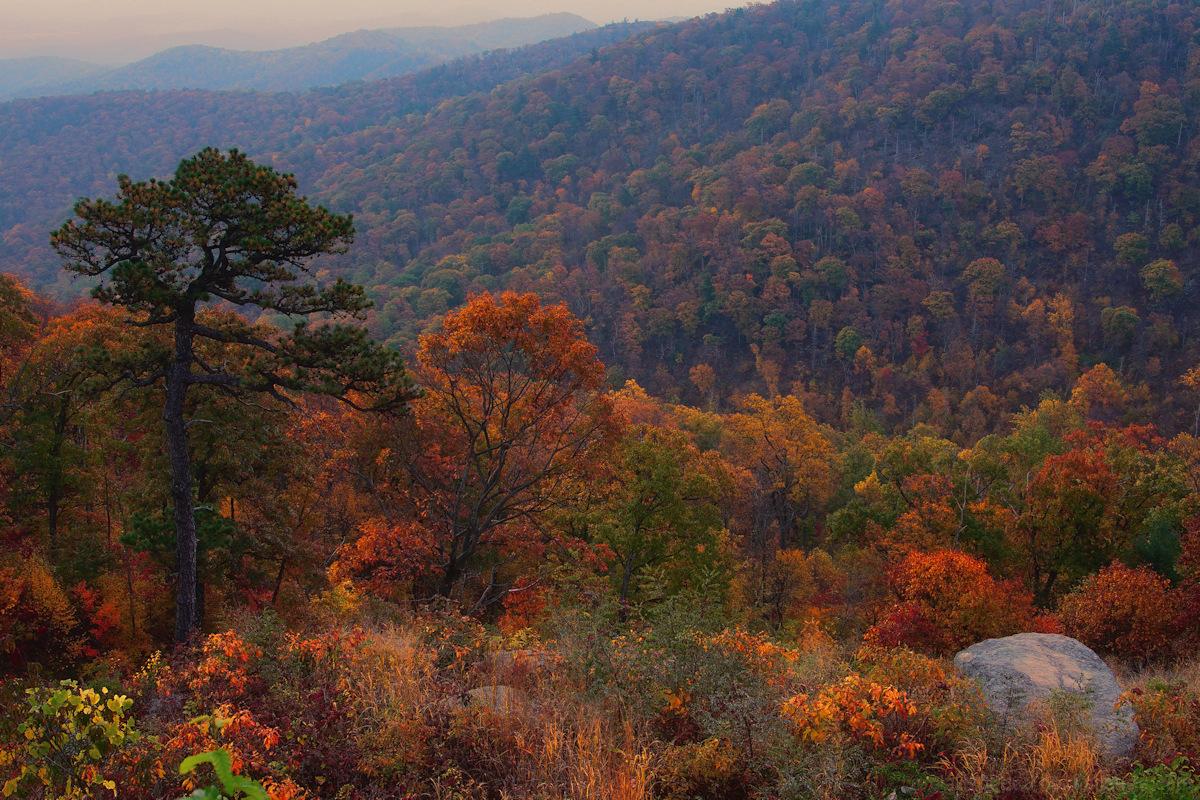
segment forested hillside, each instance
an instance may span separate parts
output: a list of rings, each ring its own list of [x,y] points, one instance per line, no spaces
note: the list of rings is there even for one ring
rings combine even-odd
[[[296,148],[313,148],[327,139],[357,130],[382,126],[421,113],[460,93],[489,91],[501,83],[562,66],[585,54],[651,26],[647,23],[622,23],[514,50],[500,50],[453,61],[420,73],[366,84],[354,84],[301,94],[209,91],[115,92],[21,100],[0,104],[0,227],[4,232],[3,269],[31,277],[37,286],[56,287],[58,296],[81,295],[80,287],[66,286],[59,262],[49,251],[47,232],[66,218],[76,198],[106,191],[119,172],[139,177],[170,174],[180,159],[206,146],[239,147],[252,154],[274,153],[273,160]],[[300,177],[311,187],[313,174],[306,172]]]
[[[358,216],[360,242],[330,270],[368,284],[378,304],[375,332],[405,341],[475,290],[528,287],[569,303],[612,364],[651,387],[694,401],[703,393],[688,376],[701,363],[715,369],[718,394],[745,385],[810,389],[823,399],[825,416],[839,415],[842,387],[858,392],[884,425],[899,425],[965,404],[985,418],[1069,385],[1082,369],[1101,359],[1136,381],[1167,388],[1195,359],[1196,315],[1191,311],[1198,211],[1195,106],[1200,85],[1196,8],[1162,3],[957,4],[812,2],[757,7],[654,30],[553,72],[443,103],[422,114],[393,83],[301,96],[163,95],[9,104],[3,119],[7,267],[53,283],[53,260],[43,255],[45,229],[71,195],[91,192],[116,172],[158,173],[199,140],[240,145],[299,176],[315,198]],[[1147,419],[1181,425],[1165,391]]]

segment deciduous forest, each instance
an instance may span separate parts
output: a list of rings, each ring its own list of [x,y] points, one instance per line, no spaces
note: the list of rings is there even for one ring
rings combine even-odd
[[[44,98],[0,104],[0,405],[0,784],[6,797],[535,798],[899,798],[1005,800],[1195,798],[1200,785],[1200,313],[1196,301],[1200,222],[1200,6],[1165,2],[812,2],[758,5],[671,25],[634,23],[452,63],[418,75],[298,94],[181,91]],[[949,660],[969,644],[1023,632],[1066,634],[1112,665],[1141,734],[1131,754],[1106,756],[1077,701],[1055,695],[1026,728],[995,712]]]

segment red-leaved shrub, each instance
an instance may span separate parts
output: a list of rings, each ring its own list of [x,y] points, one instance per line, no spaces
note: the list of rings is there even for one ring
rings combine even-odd
[[[1085,580],[1062,600],[1058,617],[1065,633],[1078,639],[1099,653],[1134,659],[1150,659],[1166,655],[1178,629],[1178,608],[1167,581],[1147,567],[1130,568],[1115,560],[1111,565]]]
[[[950,654],[977,641],[1029,630],[1048,630],[1047,622],[1037,617],[1030,594],[1016,583],[994,580],[982,560],[958,551],[942,550],[930,553],[911,552],[888,575],[889,584],[900,600],[867,633],[866,642],[871,645],[890,647],[903,645],[925,653]]]

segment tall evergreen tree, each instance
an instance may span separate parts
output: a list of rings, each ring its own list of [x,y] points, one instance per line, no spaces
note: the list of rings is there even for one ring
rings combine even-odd
[[[310,205],[298,194],[295,178],[255,164],[235,149],[225,153],[209,148],[181,162],[171,181],[136,182],[121,175],[115,201],[82,199],[75,206],[76,217],[51,235],[52,244],[70,271],[100,279],[92,294],[101,301],[128,308],[131,326],[171,326],[173,343],[169,354],[148,353],[137,362],[116,358],[105,363],[114,384],[161,385],[178,569],[175,638],[184,643],[204,621],[197,605],[197,541],[192,466],[188,445],[187,395],[192,386],[206,386],[244,398],[257,391],[287,399],[282,390],[310,391],[335,396],[356,406],[381,410],[402,408],[414,394],[400,356],[371,342],[361,327],[339,323],[337,317],[355,317],[370,305],[361,288],[340,280],[325,288],[298,282],[313,255],[344,252],[353,238],[352,219]],[[287,335],[265,334],[235,315],[201,315],[204,306],[216,303],[253,307],[292,316],[334,315],[334,320],[311,328],[303,318]],[[205,338],[229,347],[250,348],[251,359],[202,359],[196,340]]]

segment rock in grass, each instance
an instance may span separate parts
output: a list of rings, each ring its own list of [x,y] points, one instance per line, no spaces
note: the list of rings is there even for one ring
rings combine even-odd
[[[1024,725],[1030,721],[1029,706],[1048,703],[1055,696],[1078,703],[1102,752],[1111,757],[1127,757],[1138,741],[1139,731],[1130,706],[1126,704],[1116,707],[1122,691],[1111,670],[1092,650],[1077,640],[1057,634],[1023,633],[976,643],[955,655],[954,664],[963,674],[978,680],[989,705],[1007,724]]]
[[[515,688],[503,685],[477,687],[467,693],[472,705],[488,707],[497,712],[512,712],[516,706],[526,704],[527,700],[524,694]]]
[[[497,713],[510,713],[518,707],[528,704],[528,699],[524,693],[512,687],[504,685],[489,685],[475,688],[458,695],[446,698],[438,704],[441,709],[452,712],[468,708],[486,707]]]

